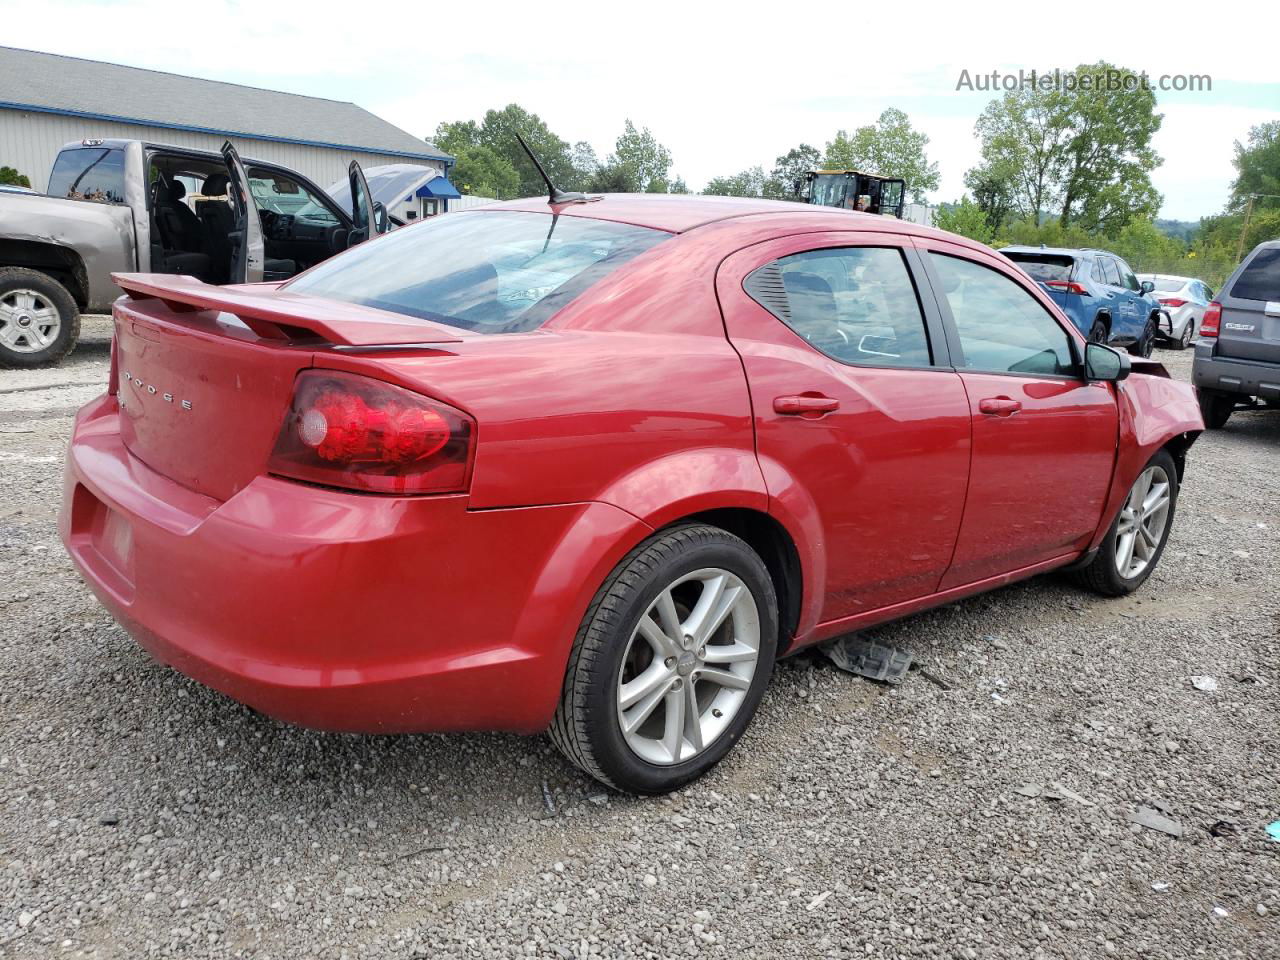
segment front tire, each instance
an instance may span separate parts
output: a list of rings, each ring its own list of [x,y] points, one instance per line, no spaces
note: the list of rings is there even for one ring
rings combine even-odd
[[[56,364],[73,349],[79,335],[80,319],[75,301],[63,286],[47,274],[26,268],[9,267],[0,269],[0,365],[27,368]]]
[[[1172,526],[1179,489],[1176,466],[1170,454],[1162,449],[1151,459],[1135,481],[1126,499],[1091,563],[1076,574],[1079,581],[1089,589],[1104,596],[1117,597],[1133,593],[1150,575],[1161,557]]]
[[[721,529],[703,524],[688,524],[658,532],[625,557],[598,591],[582,623],[571,652],[558,708],[550,730],[551,739],[570,761],[592,777],[616,789],[639,794],[664,794],[702,775],[726,755],[749,725],[771,675],[777,643],[777,603],[773,583],[761,559],[743,540]]]

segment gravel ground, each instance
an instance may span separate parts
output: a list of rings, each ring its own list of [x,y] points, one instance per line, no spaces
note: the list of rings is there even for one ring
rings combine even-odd
[[[73,572],[55,536],[62,454],[74,409],[100,391],[108,363],[108,325],[90,320],[78,351],[56,370],[0,373],[0,829],[0,957],[194,958],[637,957],[1280,957],[1280,844],[1266,840],[1264,825],[1280,818],[1280,504],[1280,415],[1247,413],[1195,445],[1171,541],[1158,570],[1136,597],[1103,602],[1049,576],[875,630],[878,639],[909,648],[948,691],[916,672],[894,689],[842,674],[811,654],[783,661],[756,721],[736,751],[712,775],[666,799],[635,800],[605,793],[562,761],[546,740],[499,736],[360,737],[311,733],[272,722],[151,662],[101,610]],[[1141,805],[1161,809],[1186,829],[1180,839],[1137,826],[1126,818]],[[1057,783],[1086,801],[1022,796],[1018,787]],[[1160,352],[1178,377],[1189,377],[1190,354]],[[1190,675],[1215,676],[1216,692],[1193,689]]]

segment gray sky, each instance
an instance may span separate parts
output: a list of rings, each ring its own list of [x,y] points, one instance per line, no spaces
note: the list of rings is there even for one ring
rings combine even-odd
[[[884,107],[898,106],[931,138],[929,155],[940,167],[942,184],[932,200],[958,199],[965,171],[978,160],[973,121],[994,94],[955,91],[961,72],[1052,70],[1102,58],[1152,75],[1209,74],[1213,92],[1157,93],[1164,124],[1154,143],[1165,162],[1153,175],[1166,218],[1191,219],[1221,211],[1232,176],[1233,141],[1246,139],[1250,126],[1280,118],[1280,76],[1274,53],[1280,7],[1270,3],[1164,3],[1065,8],[1059,4],[1003,4],[986,11],[978,4],[877,4],[873,11],[848,2],[798,4],[658,2],[614,6],[573,2],[456,4],[386,0],[376,5],[278,0],[269,4],[210,0],[180,13],[170,1],[0,0],[5,44],[357,102],[416,135],[427,137],[441,120],[479,119],[485,110],[514,101],[537,113],[566,141],[588,140],[603,158],[628,118],[650,129],[674,154],[674,171],[697,190],[711,177],[763,165],[803,140],[821,149],[837,130],[871,123]]]

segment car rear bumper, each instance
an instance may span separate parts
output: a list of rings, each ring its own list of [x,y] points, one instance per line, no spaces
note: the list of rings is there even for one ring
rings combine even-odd
[[[1193,382],[1197,388],[1258,397],[1270,400],[1280,400],[1280,363],[1270,363],[1258,360],[1215,357],[1212,352],[1214,341],[1201,341],[1196,344],[1193,365]]]
[[[159,660],[241,702],[285,721],[322,729],[373,732],[492,730],[534,733],[548,725],[559,696],[567,653],[590,596],[618,555],[649,532],[645,525],[620,509],[599,503],[471,511],[464,496],[397,498],[346,493],[263,476],[223,503],[193,492],[152,471],[122,446],[116,400],[104,396],[85,407],[77,417],[67,459],[60,534],[74,563],[98,598],[139,643]]]

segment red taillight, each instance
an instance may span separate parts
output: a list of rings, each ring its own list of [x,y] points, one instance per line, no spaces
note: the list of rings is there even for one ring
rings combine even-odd
[[[1207,338],[1218,338],[1222,309],[1221,304],[1215,301],[1210,303],[1206,309],[1201,322],[1200,331],[1200,336]]]
[[[466,491],[475,431],[474,421],[461,411],[403,388],[355,374],[308,369],[298,376],[292,402],[268,465],[269,472],[285,477],[368,492],[398,494],[436,494]]]
[[[1158,302],[1163,305],[1175,308],[1179,308],[1187,303],[1186,300],[1178,298],[1170,298],[1168,299],[1160,299]]]
[[[1051,289],[1071,294],[1085,295],[1089,292],[1079,283],[1068,281],[1055,280],[1053,281],[1045,281],[1046,285]]]

